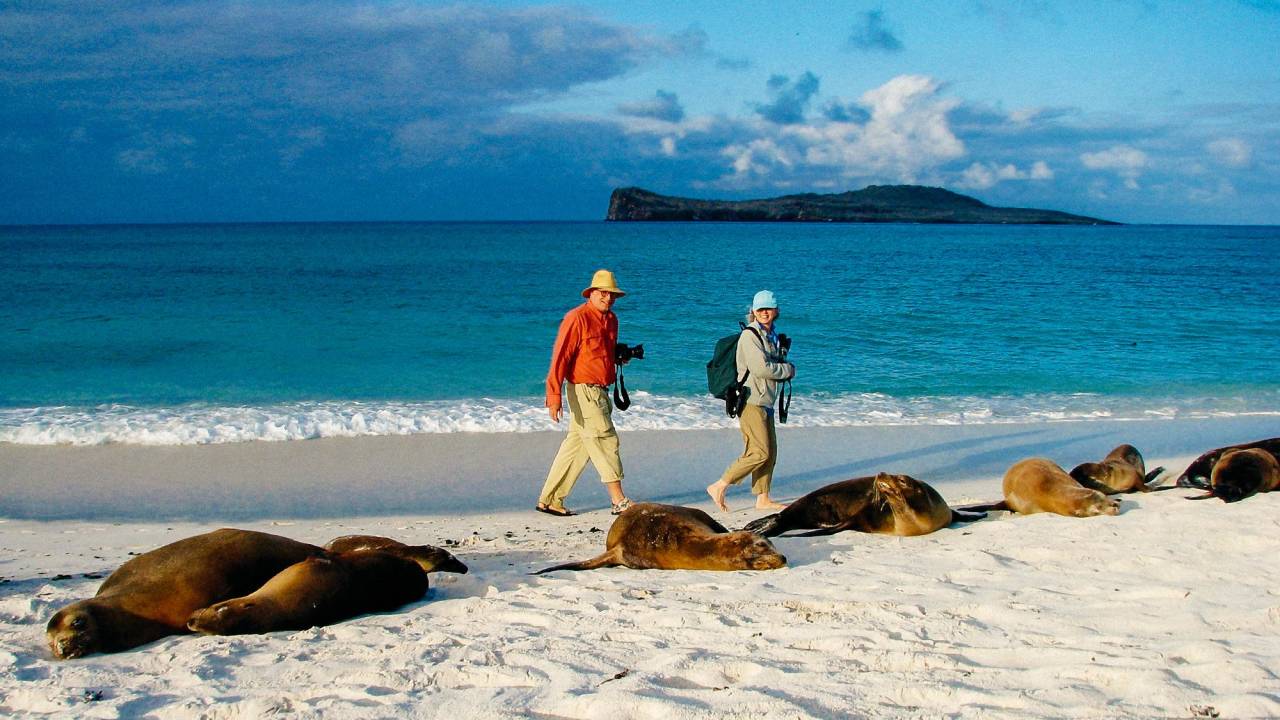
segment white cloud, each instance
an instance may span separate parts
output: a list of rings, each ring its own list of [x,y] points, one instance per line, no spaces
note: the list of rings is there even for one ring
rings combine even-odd
[[[1231,168],[1243,168],[1250,165],[1252,158],[1252,148],[1247,142],[1238,138],[1223,138],[1209,143],[1206,147],[1211,156],[1221,165]]]
[[[762,138],[743,144],[730,145],[722,150],[723,155],[730,158],[735,177],[740,178],[769,175],[774,166],[791,167],[794,163],[789,154],[772,139]]]
[[[868,112],[866,122],[825,119],[783,126],[760,123],[753,128],[761,137],[751,142],[733,144],[724,153],[733,160],[733,173],[721,179],[726,185],[741,185],[744,181],[766,179],[773,184],[794,180],[781,171],[803,171],[812,176],[823,173],[843,178],[884,178],[905,182],[913,182],[917,177],[965,154],[965,146],[950,129],[947,114],[958,105],[958,101],[939,97],[940,84],[926,76],[902,75],[866,93],[858,101]]]
[[[1137,179],[1149,164],[1149,156],[1142,151],[1127,145],[1117,145],[1105,150],[1092,153],[1085,153],[1080,155],[1081,162],[1087,168],[1095,170],[1111,170],[1125,180],[1125,187],[1132,190],[1138,189]]]
[[[1013,164],[998,165],[994,163],[974,162],[962,173],[958,186],[974,189],[987,189],[1002,181],[1011,180],[1048,180],[1054,177],[1053,172],[1044,161],[1036,161],[1027,170],[1022,170]]]

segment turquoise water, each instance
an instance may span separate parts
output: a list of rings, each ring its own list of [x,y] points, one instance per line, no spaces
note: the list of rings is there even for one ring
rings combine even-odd
[[[619,422],[634,427],[713,427],[725,424],[705,390],[704,364],[716,338],[735,330],[754,291],[770,287],[782,301],[780,329],[795,338],[792,356],[798,368],[791,422],[802,424],[970,422],[1078,417],[1146,417],[1280,412],[1280,366],[1277,362],[1280,227],[1087,227],[788,224],[624,224],[596,223],[285,224],[0,228],[0,442],[210,442],[349,434],[545,429],[540,390],[557,324],[597,267],[612,268],[629,294],[617,304],[623,342],[645,344],[646,358],[625,370],[636,404]]]

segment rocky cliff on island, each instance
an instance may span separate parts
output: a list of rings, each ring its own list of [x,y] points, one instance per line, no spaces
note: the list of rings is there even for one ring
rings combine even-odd
[[[1050,210],[992,207],[974,198],[940,188],[910,185],[882,186],[872,185],[861,190],[834,194],[805,193],[774,198],[736,201],[703,200],[660,195],[637,187],[620,188],[613,191],[606,220],[611,221],[645,221],[866,222],[1111,225],[1120,223]]]

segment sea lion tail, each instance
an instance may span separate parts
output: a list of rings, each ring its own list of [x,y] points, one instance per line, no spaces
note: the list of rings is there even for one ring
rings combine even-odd
[[[780,523],[780,513],[776,513],[755,520],[745,525],[742,530],[766,537],[774,536],[780,533],[779,527]]]
[[[542,569],[530,574],[537,575],[562,570],[570,570],[575,571],[595,569],[603,567],[609,567],[622,564],[615,556],[614,551],[607,551],[596,557],[588,560],[577,562],[558,565]]]

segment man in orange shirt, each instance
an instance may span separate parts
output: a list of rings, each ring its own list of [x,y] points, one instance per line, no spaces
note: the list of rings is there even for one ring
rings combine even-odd
[[[546,403],[552,420],[558,424],[562,415],[561,386],[565,385],[570,414],[570,426],[551,467],[536,507],[538,511],[559,516],[574,515],[563,503],[590,459],[610,496],[613,514],[618,515],[632,505],[620,487],[623,476],[618,437],[611,418],[612,408],[607,387],[616,379],[615,352],[618,334],[618,320],[611,308],[616,299],[626,294],[617,286],[614,274],[607,270],[597,270],[590,286],[581,293],[587,301],[566,314],[559,328],[546,381]]]

